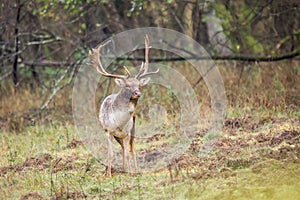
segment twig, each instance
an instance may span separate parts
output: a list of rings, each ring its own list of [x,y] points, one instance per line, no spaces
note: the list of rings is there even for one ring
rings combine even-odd
[[[44,111],[48,106],[49,104],[53,99],[57,93],[65,87],[71,84],[75,76],[75,72],[77,68],[78,64],[75,63],[74,65],[70,65],[60,77],[55,83],[55,87],[50,96],[44,103],[40,108],[39,111],[40,112]],[[69,80],[65,83],[61,85],[58,84],[60,84],[62,80],[64,80],[67,75],[69,70],[71,70],[71,72]],[[79,63],[81,63],[81,60],[79,60]]]
[[[12,74],[12,69],[8,70],[7,69],[7,73],[6,71],[3,75],[0,76],[0,81],[1,81],[6,78],[10,75]]]

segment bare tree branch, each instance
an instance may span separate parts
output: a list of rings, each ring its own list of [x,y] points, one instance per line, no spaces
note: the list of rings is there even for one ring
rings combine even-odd
[[[46,67],[64,67],[72,65],[72,63],[71,62],[61,61],[51,61],[45,60],[41,60],[39,61],[25,61],[21,63],[25,65],[25,66],[29,66]]]
[[[296,57],[300,56],[300,49],[297,50],[293,52],[281,55],[275,56],[255,56],[237,55],[223,56],[219,55],[207,56],[191,56],[183,58],[184,57],[154,57],[150,59],[154,62],[172,62],[190,60],[228,60],[237,61],[258,62],[275,62],[290,59],[296,58]],[[43,60],[41,61],[27,61],[21,62],[26,66],[51,67],[66,67],[72,65],[72,63],[71,62],[59,61],[51,61]],[[133,56],[128,57],[122,56],[124,57],[119,57],[115,59],[117,60],[115,61],[125,61],[123,60],[132,61],[144,61],[144,57],[131,57]],[[111,58],[116,58],[112,55]]]
[[[295,51],[281,55],[275,56],[256,56],[236,55],[223,56],[221,55],[203,56],[199,56],[179,57],[154,57],[150,59],[154,62],[160,62],[164,61],[171,62],[189,60],[211,60],[209,59],[216,60],[233,60],[237,61],[258,62],[273,62],[290,59],[300,56],[300,48]],[[116,59],[119,60],[123,60],[125,59],[129,61],[143,61],[145,57],[120,57]]]

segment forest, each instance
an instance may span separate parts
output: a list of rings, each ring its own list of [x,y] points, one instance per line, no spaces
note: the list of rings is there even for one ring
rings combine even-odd
[[[297,199],[300,195],[300,31],[300,6],[297,0],[161,0],[124,0],[1,0],[0,6],[0,199],[225,199]],[[108,151],[106,137],[98,117],[101,104],[107,96],[120,90],[113,78],[105,77],[92,68],[91,52],[102,44],[107,44],[97,56],[104,66],[108,73],[122,75],[140,73],[145,64],[148,69],[146,40],[149,36],[149,69],[152,73],[150,83],[140,88],[141,94],[135,110],[135,145],[139,172],[134,174],[121,170],[122,150],[117,140],[113,142],[114,155],[111,177],[106,176]]]

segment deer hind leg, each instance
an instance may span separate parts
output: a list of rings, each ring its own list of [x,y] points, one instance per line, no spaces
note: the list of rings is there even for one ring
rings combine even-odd
[[[136,173],[137,171],[137,165],[136,154],[134,146],[135,144],[135,140],[134,136],[131,136],[130,139],[130,143],[129,141],[130,145],[130,151],[132,155],[134,163],[134,169]]]
[[[108,145],[108,159],[107,164],[106,175],[110,177],[111,177],[111,170],[112,166],[113,154],[112,137],[113,139],[112,134],[111,136],[109,132],[106,132],[107,139]]]
[[[126,136],[128,137],[124,138],[123,142],[124,146],[123,153],[123,165],[124,171],[126,171],[130,173],[131,173],[130,160],[129,154],[130,146],[129,142],[130,140],[130,136]]]
[[[131,131],[129,145],[130,143],[130,151],[132,155],[134,163],[134,169],[136,173],[137,171],[137,165],[136,154],[134,144],[135,146],[135,114],[133,117],[133,125]]]

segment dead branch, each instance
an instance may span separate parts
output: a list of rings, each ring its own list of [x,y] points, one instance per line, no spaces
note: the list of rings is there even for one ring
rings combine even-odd
[[[300,56],[300,49],[295,50],[295,51],[288,53],[276,56],[255,56],[237,55],[221,56],[223,55],[202,56],[198,56],[180,57],[176,56],[172,57],[153,57],[151,60],[154,62],[172,62],[190,60],[229,60],[236,61],[257,62],[275,62],[284,60],[293,59],[299,56]],[[25,61],[22,63],[26,66],[51,67],[61,67],[70,66],[71,62],[57,61],[50,61],[44,60],[42,61]],[[123,60],[132,61],[143,61],[144,57],[136,57],[128,56],[130,57],[125,56],[116,58],[113,56],[107,56],[108,58],[110,57],[116,59],[116,61],[125,61]]]

